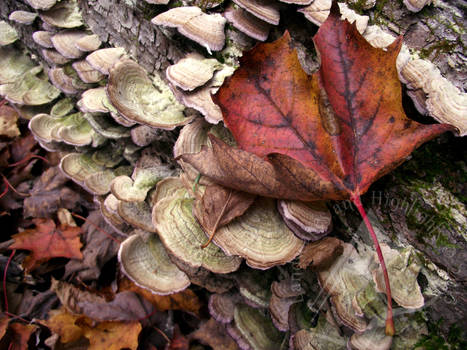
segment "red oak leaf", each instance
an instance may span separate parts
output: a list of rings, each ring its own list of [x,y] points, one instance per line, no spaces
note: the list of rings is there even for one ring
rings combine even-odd
[[[23,264],[26,270],[31,270],[37,267],[39,263],[44,262],[52,258],[59,257],[82,259],[83,255],[80,251],[82,245],[80,241],[81,228],[65,225],[61,225],[57,227],[53,220],[47,219],[33,219],[37,228],[27,229],[22,232],[12,236],[15,242],[9,247],[12,249],[21,249],[30,250],[31,254],[27,258]]]
[[[239,148],[232,148],[211,135],[212,148],[204,147],[200,153],[182,155],[182,159],[190,163],[202,174],[225,186],[269,197],[295,199],[307,201],[350,198],[357,206],[373,238],[383,271],[386,270],[378,242],[360,201],[360,195],[366,192],[373,182],[393,169],[406,159],[415,148],[430,139],[453,128],[446,124],[423,125],[407,118],[402,107],[402,94],[395,63],[402,41],[401,37],[385,50],[372,47],[349,22],[341,20],[337,3],[333,2],[330,15],[313,39],[321,58],[321,68],[310,77],[302,70],[288,34],[273,43],[259,45],[242,57],[238,71],[220,88],[214,99],[221,107],[226,126],[231,130]],[[394,334],[388,276],[385,272],[386,290],[388,302],[387,334]]]

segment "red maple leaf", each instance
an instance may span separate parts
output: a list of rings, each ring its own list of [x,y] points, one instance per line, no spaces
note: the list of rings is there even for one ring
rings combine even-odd
[[[61,225],[57,227],[53,220],[49,219],[33,219],[37,228],[27,229],[22,232],[11,236],[16,241],[9,247],[12,249],[21,249],[30,250],[31,254],[27,258],[23,264],[26,270],[31,270],[37,267],[40,262],[44,262],[52,258],[59,257],[82,259],[83,256],[80,250],[82,246],[80,240],[81,228],[65,225]]]
[[[233,148],[211,135],[212,148],[204,147],[200,153],[182,155],[182,159],[193,165],[198,171],[224,186],[269,197],[309,201],[329,199],[337,200],[349,198],[355,203],[371,234],[384,272],[388,301],[387,334],[394,334],[389,281],[383,257],[375,234],[361,204],[360,197],[374,181],[386,174],[403,162],[415,148],[430,139],[453,128],[446,124],[424,125],[407,118],[402,106],[402,94],[395,63],[403,38],[398,39],[384,51],[371,46],[348,21],[341,21],[337,3],[333,2],[330,15],[313,39],[321,58],[321,69],[310,77],[302,70],[288,34],[273,43],[259,45],[242,57],[238,71],[220,88],[214,99],[221,107],[226,126],[231,130],[239,148]]]

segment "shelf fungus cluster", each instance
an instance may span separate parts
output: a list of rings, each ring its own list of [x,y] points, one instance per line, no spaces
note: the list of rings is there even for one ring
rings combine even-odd
[[[237,342],[239,348],[268,350],[291,347],[297,349],[406,349],[415,344],[423,324],[409,312],[424,306],[424,297],[416,279],[422,267],[413,250],[383,247],[395,302],[402,311],[397,318],[395,338],[384,335],[385,303],[382,273],[373,252],[364,245],[355,246],[332,237],[332,217],[326,203],[271,199],[226,188],[199,174],[183,157],[213,146],[208,135],[213,135],[234,147],[235,140],[223,123],[222,111],[211,97],[234,72],[243,49],[276,34],[282,9],[297,11],[318,26],[327,18],[331,0],[282,0],[182,1],[185,6],[164,0],[146,0],[163,12],[151,20],[164,36],[173,37],[177,32],[191,40],[182,43],[194,52],[185,52],[183,58],[164,66],[164,70],[150,75],[123,47],[110,47],[85,25],[77,0],[27,0],[31,10],[10,13],[10,23],[0,20],[0,93],[23,118],[29,119],[29,129],[43,148],[61,155],[59,168],[69,178],[93,195],[104,219],[123,239],[118,255],[122,273],[139,286],[159,295],[177,293],[194,284],[208,290],[211,321]],[[462,135],[467,133],[465,95],[444,78],[430,62],[412,57],[404,47],[398,62],[399,73],[419,111],[456,126]],[[368,17],[356,14],[343,3],[340,11],[374,46],[385,47],[395,39],[374,26],[368,26]],[[13,28],[32,22],[40,28],[31,35],[38,48],[34,58],[20,47],[18,32]],[[366,9],[375,5],[375,1],[364,1]]]

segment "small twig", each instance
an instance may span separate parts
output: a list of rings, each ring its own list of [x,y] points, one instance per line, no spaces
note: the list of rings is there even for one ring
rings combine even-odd
[[[26,197],[30,196],[31,195],[27,193],[23,193],[16,190],[7,179],[3,174],[0,175],[3,177],[4,181],[7,185],[10,188],[17,194],[21,196]]]
[[[158,328],[154,326],[152,326],[153,329],[160,334],[161,334],[162,337],[166,340],[169,345],[171,342],[170,338],[161,330]]]
[[[41,156],[33,154],[30,154],[26,156],[26,157],[19,161],[8,165],[7,167],[14,167],[21,164],[26,162],[32,159],[37,158],[35,159],[40,159],[47,163],[49,163],[49,160]]]
[[[5,311],[4,313],[8,316],[12,318],[13,319],[18,319],[24,322],[29,324],[30,323],[32,322],[18,315]]]
[[[84,221],[89,223],[89,224],[114,241],[118,244],[120,245],[122,242],[116,238],[111,235],[107,232],[92,222],[80,215],[71,212],[71,215],[80,219]]]
[[[12,260],[16,252],[16,249],[13,249],[7,262],[4,270],[3,281],[4,302],[5,313],[9,314],[8,313],[8,300],[6,288],[6,281],[7,273],[10,263]]]
[[[9,188],[8,183],[5,178],[5,176],[3,180],[5,187],[5,188],[1,194],[0,193],[0,198],[1,198],[5,195],[7,194]]]
[[[137,319],[137,321],[142,321],[148,319],[154,315],[158,310],[154,307],[153,306],[153,311],[145,316],[141,318]]]

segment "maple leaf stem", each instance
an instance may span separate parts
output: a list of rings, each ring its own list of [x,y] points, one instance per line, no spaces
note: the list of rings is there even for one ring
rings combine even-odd
[[[5,312],[8,313],[8,300],[6,286],[6,282],[7,272],[10,264],[16,252],[16,249],[13,249],[7,262],[4,270],[3,281],[3,286],[4,300],[4,304]]]
[[[385,262],[379,243],[378,239],[361,202],[360,196],[356,195],[351,197],[352,202],[354,203],[363,219],[373,241],[383,273],[385,284],[387,299],[387,308],[386,327],[385,331],[387,336],[393,336],[395,333],[393,318],[392,305],[392,299],[389,278]]]
[[[8,100],[4,99],[0,101],[0,107],[4,105],[7,101]]]

